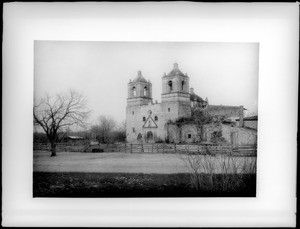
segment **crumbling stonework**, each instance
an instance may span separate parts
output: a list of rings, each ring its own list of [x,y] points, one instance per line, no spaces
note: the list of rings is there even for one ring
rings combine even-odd
[[[211,137],[213,132],[217,131],[221,131],[222,132],[222,136],[226,141],[226,142],[231,144],[234,145],[255,145],[257,142],[257,131],[239,127],[233,127],[229,125],[227,125],[221,124],[219,128],[209,128],[210,124],[206,125],[207,130],[206,133],[207,141],[211,141]]]

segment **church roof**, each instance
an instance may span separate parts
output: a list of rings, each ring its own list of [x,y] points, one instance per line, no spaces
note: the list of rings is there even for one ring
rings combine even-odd
[[[199,102],[203,102],[206,100],[204,100],[199,96],[194,93],[190,93],[190,100]]]
[[[171,72],[168,74],[164,76],[168,77],[173,76],[178,76],[178,75],[180,76],[187,77],[187,74],[184,74],[179,70],[178,65],[179,64],[175,63],[173,68]]]
[[[147,81],[142,75],[141,71],[138,71],[138,75],[136,77],[133,81],[134,82],[143,82],[147,83]]]

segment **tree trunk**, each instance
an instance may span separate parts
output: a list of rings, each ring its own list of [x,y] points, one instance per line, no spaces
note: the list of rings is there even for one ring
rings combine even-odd
[[[51,157],[56,156],[56,143],[55,142],[51,142]]]

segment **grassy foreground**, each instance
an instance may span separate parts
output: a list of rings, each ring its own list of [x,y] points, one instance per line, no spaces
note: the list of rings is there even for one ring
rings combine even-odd
[[[201,189],[196,189],[190,184],[190,174],[157,174],[127,173],[101,173],[61,172],[33,172],[33,197],[121,197],[255,197],[256,193],[256,175],[237,175],[244,177],[239,177],[228,174],[226,175],[218,174],[214,175],[213,179],[214,185],[209,187],[205,184]],[[243,180],[231,190],[223,190],[224,180]],[[201,174],[204,182],[209,182],[212,177],[208,174]]]

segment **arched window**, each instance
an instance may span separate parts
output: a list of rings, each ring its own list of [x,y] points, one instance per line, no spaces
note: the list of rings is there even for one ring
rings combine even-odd
[[[172,90],[172,83],[171,79],[168,83],[170,93]]]
[[[145,85],[144,90],[144,96],[147,96],[147,87]]]
[[[136,88],[134,87],[132,88],[133,94],[133,96],[136,96]]]
[[[158,117],[156,115],[155,117],[155,121],[158,121]]]
[[[184,90],[184,87],[185,83],[186,82],[182,81],[182,90]]]

